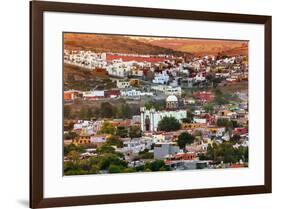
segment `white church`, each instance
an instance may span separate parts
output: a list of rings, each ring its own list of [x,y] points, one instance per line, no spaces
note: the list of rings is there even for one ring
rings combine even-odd
[[[141,128],[143,132],[153,132],[157,131],[159,121],[163,119],[165,116],[168,117],[173,117],[180,121],[182,119],[187,117],[187,113],[186,110],[182,110],[178,109],[178,99],[175,95],[171,95],[166,98],[166,110],[162,111],[157,111],[153,108],[149,109],[144,108],[146,107],[142,107],[140,108],[141,114]]]

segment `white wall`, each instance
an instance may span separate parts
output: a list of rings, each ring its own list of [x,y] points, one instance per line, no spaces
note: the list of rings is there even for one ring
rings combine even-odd
[[[29,4],[27,0],[7,0],[1,2],[1,11],[0,54],[2,64],[0,68],[1,76],[0,75],[1,95],[0,105],[1,117],[0,123],[1,131],[0,139],[1,145],[0,151],[1,159],[0,177],[1,199],[0,204],[1,208],[28,208],[28,199],[29,185],[28,181],[29,177],[28,169],[29,119],[29,22]],[[279,198],[281,194],[281,182],[280,178],[281,174],[279,149],[281,142],[278,132],[280,122],[278,120],[281,116],[278,105],[281,101],[279,90],[280,89],[278,77],[281,77],[281,70],[278,65],[281,43],[280,39],[281,35],[280,27],[281,15],[280,8],[278,1],[268,0],[234,0],[154,0],[92,0],[74,1],[72,2],[87,2],[101,4],[109,4],[148,7],[170,8],[192,10],[202,10],[222,12],[229,12],[273,15],[273,131],[273,194],[227,197],[179,200],[124,204],[95,206],[96,209],[105,209],[124,208],[128,209],[149,208],[158,209],[182,208],[211,209],[226,208],[231,209],[244,208],[267,209],[279,207],[280,203]],[[78,208],[92,208],[93,206],[86,207],[75,207]]]

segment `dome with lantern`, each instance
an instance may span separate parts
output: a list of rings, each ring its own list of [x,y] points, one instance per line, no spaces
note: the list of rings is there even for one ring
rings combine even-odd
[[[166,99],[166,108],[169,109],[174,109],[178,108],[178,98],[174,95],[169,95]]]

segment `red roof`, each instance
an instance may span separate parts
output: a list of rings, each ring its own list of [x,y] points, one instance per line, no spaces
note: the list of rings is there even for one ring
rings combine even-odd
[[[107,90],[106,92],[105,90],[105,95],[106,97],[115,96],[119,96],[120,94],[120,90]]]
[[[248,133],[248,129],[243,127],[238,127],[234,129],[234,132],[240,134],[244,134]]]
[[[232,168],[240,168],[245,167],[243,165],[239,164],[233,164],[229,167]]]
[[[213,96],[212,92],[196,92],[192,95],[197,99],[198,99],[202,101],[206,101],[208,102],[214,99],[214,94]]]
[[[70,92],[64,92],[64,100],[70,100],[74,99],[74,96],[76,92],[68,91]]]
[[[175,158],[178,159],[191,160],[195,158],[196,157],[195,153],[180,153],[176,154]]]

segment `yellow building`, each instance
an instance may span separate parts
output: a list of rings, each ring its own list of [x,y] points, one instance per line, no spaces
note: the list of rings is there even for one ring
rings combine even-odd
[[[208,130],[210,132],[213,134],[216,134],[218,132],[218,128],[216,127],[209,127]]]
[[[76,145],[80,145],[89,144],[92,142],[90,140],[91,136],[89,135],[85,135],[83,134],[78,137],[79,138],[74,139],[74,142],[72,142]]]
[[[180,128],[185,129],[193,129],[191,130],[198,128],[205,127],[205,125],[204,124],[196,123],[182,123],[182,127]]]

